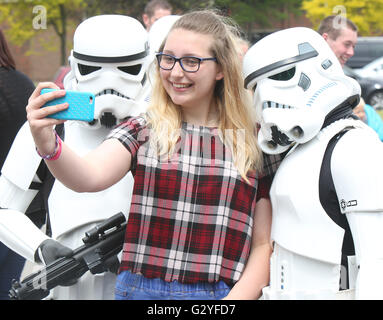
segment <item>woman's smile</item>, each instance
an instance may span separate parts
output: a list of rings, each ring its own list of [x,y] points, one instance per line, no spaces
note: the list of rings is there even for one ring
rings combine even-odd
[[[189,83],[190,84],[184,83],[179,83],[171,82],[174,89],[175,88],[177,90],[185,91],[183,90],[186,89],[190,88],[193,84]]]

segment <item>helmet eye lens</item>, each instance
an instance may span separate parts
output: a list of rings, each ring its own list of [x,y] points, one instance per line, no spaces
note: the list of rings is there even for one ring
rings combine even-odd
[[[136,65],[128,66],[118,67],[118,69],[126,73],[133,75],[138,75],[140,73],[142,66],[143,65],[140,64]]]
[[[296,68],[294,67],[287,70],[276,74],[269,77],[269,79],[280,81],[287,81],[293,78],[295,74],[296,70]]]
[[[82,64],[78,64],[78,69],[81,75],[87,75],[100,69],[101,69],[101,67],[95,66],[86,65]]]
[[[118,67],[118,69],[125,73],[126,73],[133,75],[137,75],[140,73],[142,66],[143,65],[139,64],[137,65]],[[101,69],[101,67],[95,66],[86,65],[82,64],[78,64],[78,69],[81,75],[87,75]]]

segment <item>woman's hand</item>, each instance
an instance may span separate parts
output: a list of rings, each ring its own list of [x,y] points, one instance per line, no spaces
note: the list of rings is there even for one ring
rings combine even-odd
[[[111,186],[116,183],[124,177],[130,169],[131,161],[131,155],[127,149],[116,139],[108,139],[99,146],[82,157],[71,150],[69,146],[62,142],[60,156],[54,161],[46,161],[48,168],[53,175],[58,180],[68,188],[78,192],[95,192],[103,190]],[[64,110],[68,108],[68,103],[59,104],[41,108],[48,101],[65,96],[65,90],[60,90],[54,91],[40,95],[41,89],[46,88],[59,89],[55,84],[46,82],[47,83],[40,83],[32,94],[26,107],[29,126],[39,153],[44,156],[54,154],[56,145],[56,138],[52,127],[66,121],[46,118],[49,115]]]
[[[59,89],[60,88],[51,82],[44,82],[38,84],[38,85],[30,97],[26,109],[28,122],[37,148],[42,155],[52,154],[54,152],[56,139],[53,130],[54,126],[66,121],[49,118],[45,118],[49,115],[68,108],[68,104],[66,103],[42,108],[43,105],[49,101],[66,95],[64,90],[58,90],[41,95],[40,93],[43,88]]]
[[[259,299],[262,294],[262,289],[267,286],[269,282],[270,258],[272,251],[272,247],[270,238],[272,217],[272,208],[270,199],[265,198],[261,198],[256,204],[253,225],[252,243],[249,257],[245,267],[239,280],[233,287],[229,293],[224,299],[227,300],[248,300]]]

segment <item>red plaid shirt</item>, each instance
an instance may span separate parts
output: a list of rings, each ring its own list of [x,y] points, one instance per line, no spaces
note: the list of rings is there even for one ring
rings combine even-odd
[[[222,280],[232,285],[239,279],[249,255],[253,222],[253,215],[256,202],[257,189],[261,188],[258,193],[267,196],[269,183],[258,183],[257,175],[253,174],[248,175],[249,185],[243,180],[234,166],[231,155],[225,147],[218,135],[217,129],[194,126],[184,123],[181,130],[181,137],[176,146],[176,151],[169,160],[161,160],[149,146],[149,130],[143,117],[130,118],[112,131],[108,138],[118,138],[132,155],[132,173],[135,180],[120,269],[142,274],[148,278],[161,278],[166,281],[177,280],[182,283],[215,282]]]

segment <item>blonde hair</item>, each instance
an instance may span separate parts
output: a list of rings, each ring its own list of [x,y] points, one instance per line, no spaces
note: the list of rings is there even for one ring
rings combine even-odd
[[[244,180],[248,182],[246,175],[253,170],[262,171],[262,154],[258,146],[256,136],[256,123],[255,114],[251,105],[251,98],[243,83],[242,68],[237,49],[237,42],[239,28],[228,18],[219,15],[216,11],[208,10],[189,12],[176,21],[170,31],[177,29],[182,29],[206,35],[211,35],[213,40],[210,48],[212,56],[216,58],[224,76],[222,80],[217,81],[213,99],[219,113],[218,128],[223,142],[230,150],[233,156],[235,166]],[[174,104],[164,88],[160,79],[159,71],[157,67],[151,101],[147,112],[149,124],[151,128],[151,138],[156,139],[157,149],[160,155],[172,154],[176,143],[178,139],[182,121],[181,109]],[[163,50],[166,38],[159,50]]]

